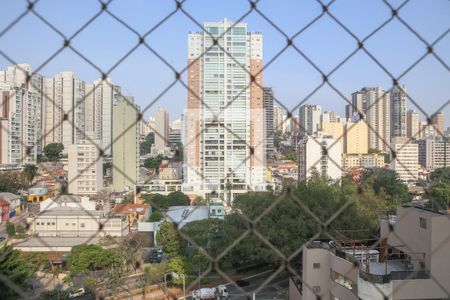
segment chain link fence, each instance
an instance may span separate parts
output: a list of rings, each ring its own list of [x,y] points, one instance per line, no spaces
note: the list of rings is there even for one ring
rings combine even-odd
[[[202,24],[204,20],[198,20],[186,6],[187,2],[196,0],[173,1],[173,10],[142,34],[110,9],[112,1],[98,1],[98,12],[70,35],[66,35],[42,15],[36,7],[45,0],[28,1],[22,13],[0,31],[0,40],[28,15],[33,15],[60,37],[61,46],[30,74],[27,70],[22,69],[31,88],[42,92],[42,86],[34,86],[33,76],[41,71],[63,51],[69,49],[99,73],[103,84],[113,87],[112,82],[105,80],[138,49],[147,50],[159,59],[173,74],[173,80],[159,95],[152,99],[140,110],[136,108],[136,120],[106,148],[88,136],[83,136],[98,149],[100,160],[123,135],[142,121],[144,115],[178,83],[203,106],[203,110],[211,112],[224,131],[245,145],[247,156],[231,173],[252,160],[261,159],[254,154],[257,150],[265,147],[265,139],[252,143],[235,133],[232,127],[220,121],[220,116],[226,112],[241,95],[245,95],[253,87],[263,89],[259,76],[289,49],[305,60],[321,76],[322,81],[291,109],[280,99],[273,100],[287,111],[287,117],[275,132],[281,130],[285,122],[291,122],[302,131],[307,131],[294,116],[302,105],[313,98],[320,89],[327,87],[333,91],[360,116],[358,121],[366,124],[370,133],[374,134],[390,152],[390,157],[409,172],[411,176],[416,177],[397,157],[397,153],[421,135],[424,128],[403,142],[402,146],[395,148],[366,119],[367,114],[394,89],[400,90],[427,120],[429,126],[433,126],[432,117],[446,108],[450,100],[443,102],[434,114],[429,114],[420,102],[409,95],[401,84],[406,76],[427,57],[433,57],[449,73],[448,62],[435,51],[436,46],[447,37],[450,27],[434,40],[427,40],[402,17],[402,10],[413,2],[406,0],[395,6],[386,0],[380,1],[392,14],[367,35],[360,37],[334,13],[333,8],[339,0],[326,2],[317,0],[322,12],[292,35],[287,33],[266,13],[260,7],[262,1],[248,1],[248,9],[222,34],[208,32]],[[194,290],[207,278],[214,283],[227,283],[232,293],[231,298],[249,297],[267,292],[273,282],[288,274],[300,289],[313,291],[317,298],[330,299],[331,288],[322,291],[302,280],[301,257],[307,247],[312,247],[314,241],[328,239],[341,242],[342,246],[354,245],[358,236],[360,251],[381,250],[385,245],[383,239],[368,234],[358,235],[350,232],[370,230],[362,225],[358,228],[333,227],[338,220],[354,216],[349,210],[358,208],[362,202],[377,214],[387,214],[386,208],[355,183],[355,191],[346,190],[348,185],[327,183],[341,193],[327,210],[325,201],[318,202],[319,208],[306,197],[320,198],[320,190],[314,190],[306,184],[302,187],[287,184],[279,192],[255,196],[254,200],[264,201],[259,207],[247,206],[251,201],[242,203],[231,212],[236,232],[229,232],[215,223],[184,229],[156,202],[149,198],[150,205],[172,223],[179,243],[185,243],[191,259],[197,258],[198,269],[186,275],[188,292]],[[231,61],[246,72],[248,84],[217,111],[203,102],[203,98],[183,79],[190,67],[202,60],[212,48],[219,49]],[[267,59],[260,70],[253,72],[236,58],[220,41],[240,22],[244,22],[251,15],[256,15],[265,20],[285,41],[276,54]],[[102,15],[108,15],[118,24],[135,36],[136,43],[108,69],[102,68],[75,47],[73,41]],[[363,53],[391,79],[393,85],[363,111],[334,83],[332,75],[359,53]],[[191,21],[193,30],[197,30],[212,40],[212,45],[180,70],[148,40],[154,31],[170,21],[176,15],[183,15]],[[329,18],[354,40],[354,50],[329,71],[325,71],[294,42],[322,18]],[[422,54],[399,75],[395,75],[365,46],[372,38],[394,21],[400,22],[423,46]],[[441,293],[450,298],[448,277],[437,278],[422,262],[423,267],[407,273],[395,290],[387,292],[379,285],[372,285],[383,299],[393,299],[400,289],[409,289],[410,280],[421,277],[424,270],[428,279],[441,289]],[[128,266],[118,278],[108,277],[112,282],[97,282],[91,286],[100,298],[108,296],[107,290],[130,297],[132,289],[137,288],[128,281],[138,282],[142,277],[129,277]],[[27,299],[41,296],[27,289],[8,276],[6,270],[0,270],[1,285],[13,291],[13,297]],[[241,246],[251,244],[264,253],[263,258],[254,259],[260,265],[253,267],[251,260],[243,260],[242,264],[224,265],[223,261],[242,252],[256,254]],[[310,168],[319,168],[322,156],[328,156],[327,160],[346,173],[341,164],[327,154],[345,138],[343,134],[330,145],[323,145],[315,135],[307,136],[318,144],[322,152],[320,157]],[[277,228],[277,224],[266,221],[278,218],[286,219],[293,223],[300,222],[301,218],[309,220],[304,229],[310,235],[301,235],[304,239],[296,240],[296,232],[288,228]],[[238,268],[253,270],[272,270],[249,288],[245,287],[246,283],[235,272]],[[48,95],[42,94],[64,117],[55,123],[55,128],[70,120],[70,116],[94,90],[92,90],[68,112]],[[109,214],[106,221],[98,222],[95,211],[84,211],[98,223],[98,232],[83,242],[87,244],[97,242],[106,223],[117,216],[113,213]],[[416,245],[410,245],[394,230],[394,226],[389,226],[390,234],[405,247],[405,253],[417,252]],[[142,271],[142,260],[124,255],[126,251],[121,254],[135,272]],[[450,237],[447,231],[447,236],[432,248],[431,256],[443,250],[447,251]],[[17,65],[19,58],[5,53],[0,45],[0,54],[8,63]],[[346,278],[364,265],[363,261],[353,261],[353,267],[341,276]],[[206,132],[204,127],[190,140],[184,140],[184,148]],[[113,164],[112,168],[130,181],[134,180],[119,167]],[[184,220],[195,214],[199,207],[195,205],[183,218]],[[26,141],[20,141],[28,156],[32,148]],[[53,133],[53,129],[41,135],[39,144]],[[185,165],[189,169],[207,181],[198,169]],[[12,251],[6,251],[0,258],[0,262],[5,261]],[[334,250],[334,254],[352,260],[347,254]],[[78,132],[85,131],[72,121],[73,129]],[[46,240],[36,236],[44,246],[51,247]],[[122,99],[134,107],[130,99],[121,94]],[[399,223],[409,215],[404,214],[395,221]],[[343,231],[356,238],[346,240]],[[283,248],[291,240],[295,241],[289,249]],[[156,135],[165,138],[164,134],[152,128]],[[168,290],[164,290],[166,297],[175,298]],[[435,127],[437,135],[444,136],[440,128]],[[145,192],[138,187],[136,191],[137,196]],[[227,240],[218,246],[215,240]],[[218,226],[216,232],[211,232],[211,227]],[[341,224],[351,224],[351,220],[345,220]],[[280,222],[278,226],[288,226],[286,222]],[[277,290],[269,298],[277,297]],[[364,238],[373,242],[360,242]],[[124,248],[133,249],[128,243]],[[148,182],[143,182],[138,186],[145,186]],[[94,165],[94,160],[85,170]],[[9,130],[2,126],[2,131]]]

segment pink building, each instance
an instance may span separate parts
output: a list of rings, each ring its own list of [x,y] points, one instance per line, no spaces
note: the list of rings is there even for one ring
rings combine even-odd
[[[10,204],[8,201],[1,199],[0,200],[0,222],[5,222],[9,220],[10,216]]]

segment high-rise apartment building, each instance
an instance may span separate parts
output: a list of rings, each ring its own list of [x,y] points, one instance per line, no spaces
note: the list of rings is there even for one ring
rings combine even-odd
[[[273,131],[276,132],[282,132],[283,130],[283,124],[285,120],[286,119],[283,119],[284,112],[284,108],[278,105],[274,105],[273,108]]]
[[[424,168],[431,170],[438,168],[446,167],[450,167],[450,142],[449,138],[438,136],[429,136],[424,138],[417,141],[419,154],[418,155],[418,160],[420,165]]]
[[[24,64],[20,64],[9,67],[5,70],[0,72],[0,116],[2,128],[0,135],[0,139],[2,142],[0,149],[0,164],[15,164],[36,163],[37,155],[41,153],[42,145],[42,108],[43,86],[43,77],[39,74],[31,74],[31,69],[29,65]]]
[[[270,155],[274,153],[274,107],[273,103],[274,97],[273,91],[271,87],[263,87],[263,106],[265,114],[265,128],[266,156]]]
[[[444,135],[445,125],[443,112],[437,112],[431,116],[431,123],[435,129],[436,133],[436,135],[440,135],[440,136]]]
[[[368,127],[366,123],[362,120],[355,123],[350,122],[344,123],[344,153],[363,154],[368,153]]]
[[[80,140],[78,144],[69,145],[67,150],[68,156],[68,190],[70,194],[83,195],[95,195],[103,188],[103,159],[100,155],[100,152],[97,145],[101,145],[101,141],[89,140]]]
[[[413,110],[409,110],[407,113],[407,137],[410,138],[414,138],[418,139],[420,136],[419,137],[420,123],[419,114],[417,111]]]
[[[154,140],[155,142],[152,148],[152,152],[157,153],[162,153],[166,150],[168,145],[169,131],[169,114],[164,108],[160,107],[156,112],[154,117],[155,119],[155,135]]]
[[[363,108],[363,112],[366,117],[366,121],[368,125],[368,148],[375,149],[386,152],[389,152],[389,146],[391,135],[391,128],[390,123],[391,119],[390,98],[388,93],[382,87],[363,87],[358,94],[357,99],[361,96]]]
[[[55,143],[62,143],[66,153],[69,145],[76,144],[81,140],[85,139],[85,99],[86,86],[85,82],[77,78],[73,72],[61,72],[52,78],[44,78],[44,92],[45,96],[44,103],[44,144]]]
[[[322,176],[336,180],[341,178],[341,153],[341,142],[335,140],[332,136],[325,132],[318,131],[313,135],[304,135],[299,142],[299,181],[309,178],[315,170]]]
[[[306,104],[299,107],[300,126],[300,132],[303,134],[313,135],[320,130],[321,122],[321,105],[312,105]]]
[[[264,174],[265,166],[264,117],[262,79],[262,34],[248,32],[246,23],[234,23],[226,19],[221,22],[209,22],[204,24],[204,30],[210,33],[190,33],[188,40],[188,84],[189,88],[187,101],[185,155],[185,191],[200,194],[206,197],[217,194],[220,198],[232,201],[235,194],[247,192],[249,190],[265,190]],[[221,47],[216,46],[214,38]]]
[[[91,139],[100,141],[98,146],[104,150],[104,154],[108,156],[112,155],[112,147],[113,107],[115,105],[122,101],[121,96],[121,88],[118,86],[113,84],[111,79],[108,78],[104,80],[98,79],[92,84],[86,84],[86,98],[84,102],[85,110],[85,134]]]
[[[395,171],[398,174],[400,179],[407,183],[412,183],[418,180],[418,169],[419,159],[418,144],[412,142],[405,137],[394,137],[391,142],[391,148],[395,153],[395,157],[391,154],[390,169]]]
[[[115,141],[113,145],[113,186],[115,191],[121,191],[133,189],[137,182],[139,169],[139,124],[138,120],[139,108],[133,104],[133,100],[132,97],[127,97],[127,101],[122,102],[113,107],[113,116],[114,120],[113,127],[113,140]]]
[[[391,120],[391,137],[407,137],[407,105],[406,86],[404,85],[402,86],[394,86],[390,92]]]

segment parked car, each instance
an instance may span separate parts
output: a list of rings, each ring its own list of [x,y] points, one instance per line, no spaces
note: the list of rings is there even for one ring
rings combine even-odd
[[[7,239],[3,236],[0,236],[0,242],[2,242]]]

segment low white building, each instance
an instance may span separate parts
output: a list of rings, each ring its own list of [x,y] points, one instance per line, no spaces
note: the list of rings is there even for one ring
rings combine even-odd
[[[29,234],[40,236],[67,237],[79,237],[126,236],[129,232],[129,223],[127,217],[121,214],[109,215],[106,212],[100,211],[85,210],[80,208],[68,207],[58,207],[42,211],[37,215],[26,219],[29,226]]]

